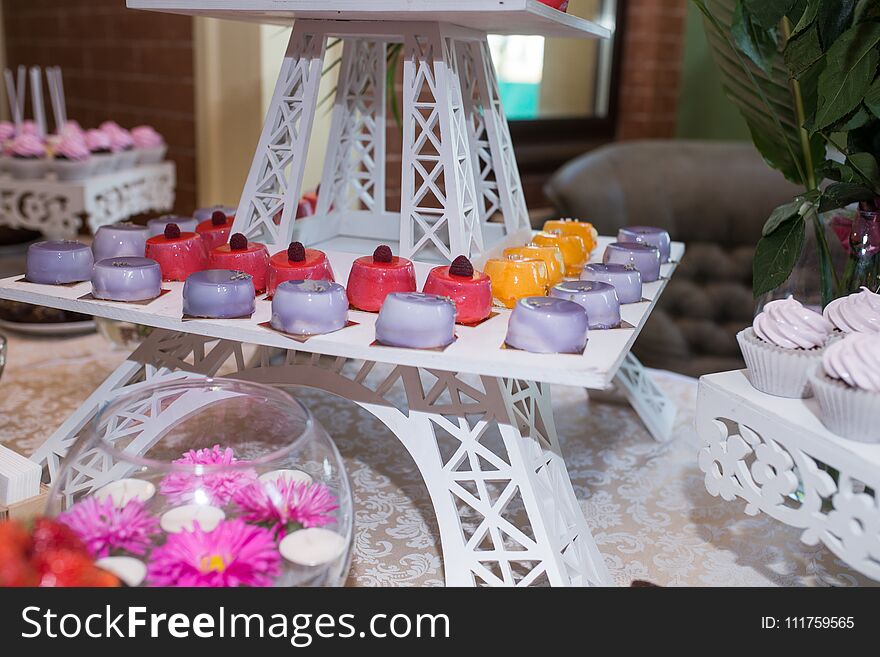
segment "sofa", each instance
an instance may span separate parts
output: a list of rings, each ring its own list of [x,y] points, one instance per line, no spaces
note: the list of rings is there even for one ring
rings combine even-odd
[[[751,260],[763,225],[773,208],[803,191],[769,168],[750,143],[671,140],[616,142],[590,152],[567,163],[550,178],[544,189],[559,215],[590,220],[601,234],[614,235],[621,226],[642,224],[667,228],[673,239],[687,243],[687,252],[632,351],[647,366],[671,370],[692,376],[744,367],[735,338],[736,333],[752,321],[754,302],[751,291]]]

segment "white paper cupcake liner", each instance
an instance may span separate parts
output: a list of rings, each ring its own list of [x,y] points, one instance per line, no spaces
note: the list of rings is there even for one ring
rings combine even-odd
[[[806,398],[812,396],[808,375],[821,363],[823,348],[818,348],[810,350],[786,349],[770,344],[758,338],[750,326],[736,335],[747,366],[749,380],[755,388],[768,394],[790,398]]]
[[[51,162],[46,158],[22,158],[10,157],[7,163],[7,169],[15,179],[25,180],[40,179],[44,177],[48,171]]]
[[[820,365],[810,374],[811,386],[817,399],[820,410],[820,418],[825,426],[832,432],[846,439],[866,443],[880,443],[880,394],[851,387],[842,381],[828,377]]]
[[[164,159],[167,149],[167,145],[156,146],[156,147],[137,149],[138,158],[136,163],[144,165],[161,163]]]
[[[84,161],[73,161],[56,159],[52,162],[51,169],[60,181],[77,181],[82,180],[90,176],[94,170],[94,165],[91,159]]]

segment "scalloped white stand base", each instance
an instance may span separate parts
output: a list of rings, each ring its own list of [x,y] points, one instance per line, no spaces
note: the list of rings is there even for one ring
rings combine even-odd
[[[50,239],[75,239],[85,220],[92,233],[103,225],[114,223],[142,213],[169,211],[174,205],[176,181],[176,168],[173,162],[167,161],[153,165],[141,165],[113,173],[90,177],[80,181],[60,181],[49,178],[37,180],[17,180],[6,175],[0,178],[0,224],[15,228],[24,228],[40,232]]]
[[[310,387],[328,391],[353,401],[384,423],[405,446],[422,474],[437,515],[447,584],[451,586],[611,585],[610,576],[587,525],[565,467],[553,421],[549,384],[485,376],[465,375],[419,367],[386,364],[259,346],[255,357],[246,362],[241,343],[158,329],[113,373],[31,458],[48,467],[53,480],[65,453],[98,408],[132,387],[183,376],[210,377],[228,362],[234,366],[232,377],[263,383]],[[78,489],[95,487],[111,476],[98,458],[73,481]],[[141,419],[158,426],[138,427],[153,436],[179,415],[169,411],[169,418],[154,410]],[[402,386],[407,404],[400,409],[389,394],[394,386]]]
[[[821,542],[851,567],[869,578],[880,579],[880,445],[850,441],[831,433],[821,424],[816,399],[788,399],[765,394],[752,387],[744,371],[733,371],[701,377],[697,404],[696,427],[705,445],[699,453],[699,465],[705,476],[706,489],[713,495],[729,501],[739,498],[746,502],[745,513],[752,515],[763,512],[790,526],[803,529],[802,540],[811,546]]]

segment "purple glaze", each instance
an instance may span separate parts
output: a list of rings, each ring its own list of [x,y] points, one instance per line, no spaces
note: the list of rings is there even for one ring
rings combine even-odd
[[[517,302],[509,319],[507,335],[505,341],[511,347],[537,353],[581,353],[585,348],[588,330],[588,320],[586,311],[577,303],[563,299],[548,297],[526,297]]]
[[[660,276],[660,252],[656,247],[638,243],[624,243],[616,242],[608,245],[603,256],[603,263],[632,265],[640,272],[643,283],[652,282],[658,280]]]
[[[221,211],[228,216],[234,215],[236,211],[235,207],[216,205],[211,207],[197,209],[193,215],[197,222],[205,221],[212,218],[213,212],[217,211]]]
[[[27,253],[26,272],[26,277],[30,282],[45,284],[63,284],[90,280],[94,261],[91,249],[86,245],[79,242],[67,240],[55,240],[35,243],[29,246]]]
[[[160,295],[162,276],[160,266],[156,261],[142,257],[123,256],[104,259],[95,263],[91,279],[92,283],[92,295],[97,298],[119,301],[141,301],[155,298]]]
[[[99,227],[95,235],[92,245],[93,254],[96,262],[110,258],[125,256],[144,257],[146,239],[150,236],[147,226],[142,226],[127,222],[113,224]]]
[[[447,298],[416,292],[396,292],[388,295],[385,299],[376,322],[376,338],[380,343],[391,346],[411,348],[430,348],[446,346],[454,340],[455,304]]]
[[[273,294],[271,324],[276,329],[290,334],[303,336],[327,333],[341,329],[346,325],[349,303],[344,287],[337,283],[324,280],[291,280],[280,283]]]
[[[618,327],[621,321],[620,310],[620,304],[614,287],[607,283],[592,281],[573,280],[561,282],[550,289],[550,296],[575,302],[587,312],[589,329],[606,329]]]
[[[661,263],[669,262],[671,249],[671,239],[669,233],[665,230],[656,227],[646,226],[630,226],[619,229],[617,238],[618,242],[627,243],[640,243],[656,247],[660,251]]]
[[[160,235],[164,233],[165,226],[170,223],[176,223],[182,232],[195,232],[198,221],[193,217],[185,217],[173,215],[164,215],[150,220],[146,223],[149,231],[149,237]]]
[[[641,275],[637,269],[630,265],[592,263],[585,266],[581,274],[581,280],[590,281],[596,281],[611,284],[615,289],[620,303],[624,304],[640,302],[642,298],[642,288]]]
[[[222,319],[243,317],[252,314],[255,309],[255,292],[251,275],[232,270],[214,269],[195,272],[186,277],[183,292],[183,313],[190,316]]]

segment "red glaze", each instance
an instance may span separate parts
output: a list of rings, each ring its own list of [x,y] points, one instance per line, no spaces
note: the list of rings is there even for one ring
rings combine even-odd
[[[199,223],[196,228],[196,232],[200,235],[205,244],[206,250],[209,252],[214,248],[222,245],[228,242],[229,237],[235,216],[227,217],[227,221],[224,225],[218,226],[214,225],[211,219],[206,220]]]
[[[568,10],[569,0],[538,0],[541,2],[551,7],[559,10],[564,12]]]
[[[448,266],[440,266],[432,269],[429,273],[423,289],[424,293],[448,297],[456,304],[456,322],[462,324],[473,324],[484,320],[491,314],[492,302],[491,282],[488,276],[482,272],[474,271],[472,276],[466,277],[451,275]]]
[[[295,218],[299,219],[315,215],[314,214],[314,210],[310,202],[305,199],[301,199],[298,204]]]
[[[316,213],[318,198],[317,191],[313,192],[308,192],[303,194],[302,201],[303,201],[309,204],[311,211],[311,215]]]
[[[412,262],[404,258],[393,256],[389,263],[375,262],[373,256],[363,256],[353,262],[347,285],[348,298],[351,305],[358,309],[371,312],[377,312],[388,294],[394,292],[416,292],[415,274]]]
[[[211,250],[208,257],[208,269],[222,269],[240,271],[251,275],[256,294],[266,290],[267,276],[269,261],[268,250],[264,244],[252,242],[247,242],[247,249],[232,250],[229,244],[224,244]]]
[[[205,269],[207,265],[207,252],[200,236],[193,232],[182,232],[178,238],[166,238],[163,234],[147,238],[145,250],[145,257],[152,259],[159,263],[164,281],[184,281],[191,273]]]
[[[269,261],[267,292],[271,296],[279,284],[289,280],[325,280],[334,281],[334,275],[329,261],[324,253],[320,250],[305,248],[305,261],[297,262],[289,260],[287,250],[274,254]]]

